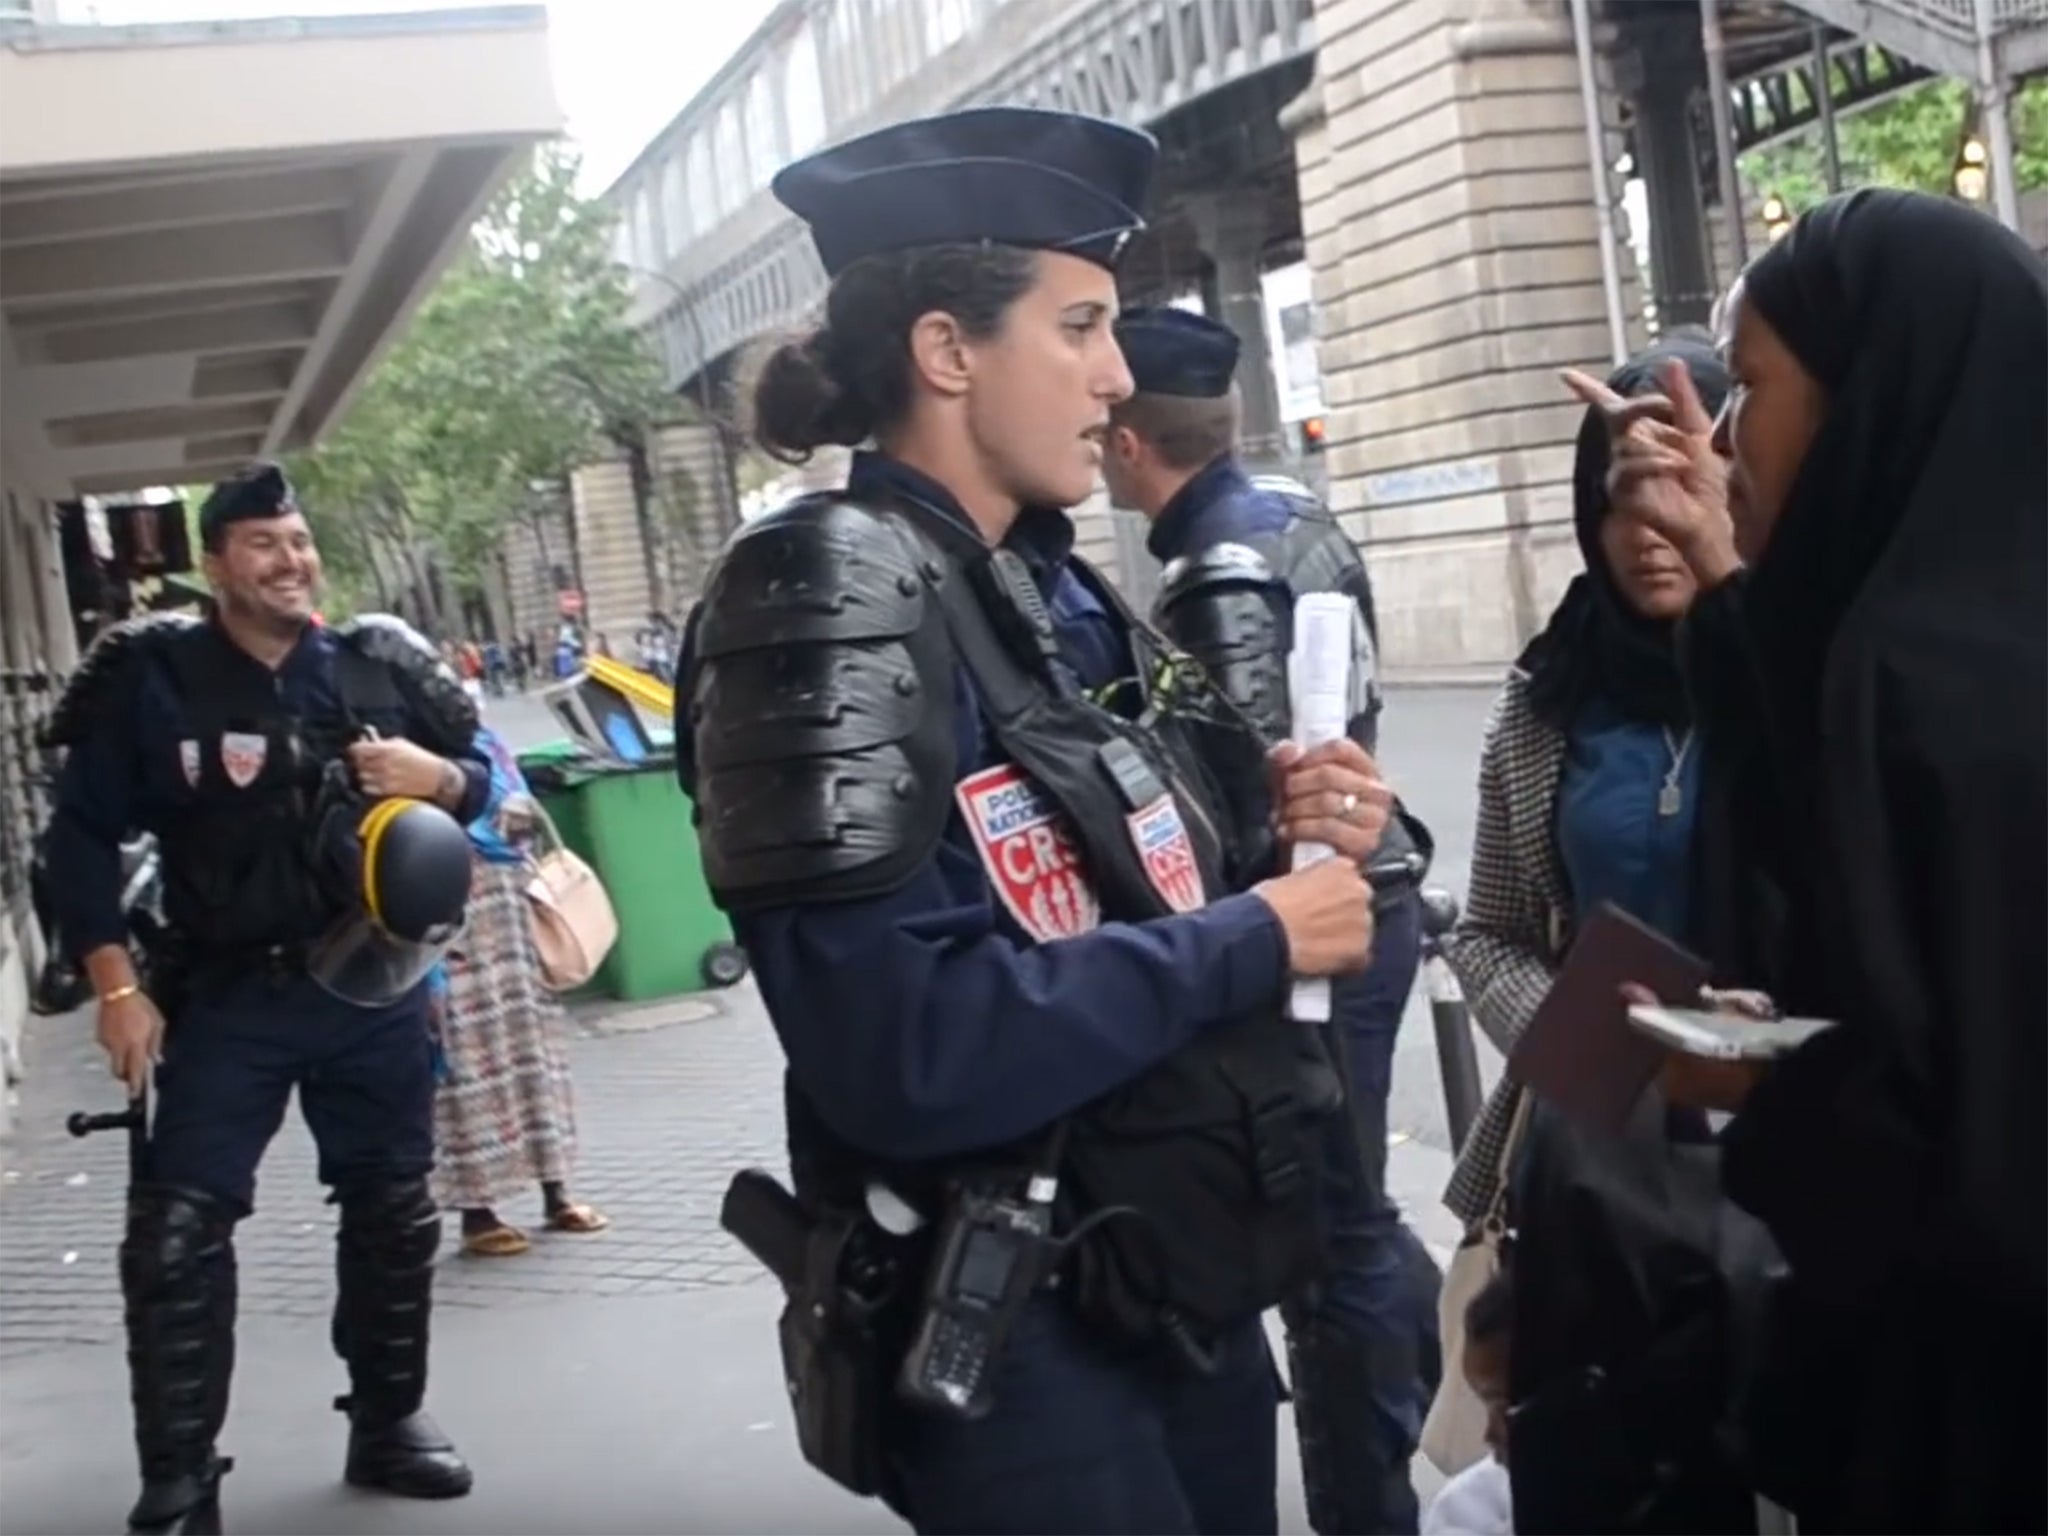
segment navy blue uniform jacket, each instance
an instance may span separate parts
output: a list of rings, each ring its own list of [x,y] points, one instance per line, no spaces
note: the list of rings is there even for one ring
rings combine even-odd
[[[859,901],[795,905],[742,916],[736,923],[799,1091],[836,1135],[879,1158],[936,1159],[1005,1143],[1035,1131],[1148,1070],[1209,1027],[1277,1005],[1287,978],[1285,937],[1269,906],[1251,894],[1225,895],[1197,912],[1135,924],[1108,922],[1078,937],[1034,944],[997,899],[956,806],[936,851],[903,886],[884,896]],[[1048,597],[1066,663],[1084,688],[1097,689],[1134,673],[1123,624],[1069,568],[1073,529],[1063,513],[1028,511],[1006,541],[1030,563]],[[965,524],[967,515],[938,483],[882,455],[857,455],[848,494],[910,498]],[[956,676],[956,779],[1004,761],[963,671]],[[686,676],[698,617],[693,613],[677,675]]]
[[[45,845],[52,904],[66,949],[80,957],[104,945],[126,943],[127,925],[121,909],[121,840],[139,831],[157,833],[173,823],[192,795],[179,765],[179,742],[190,736],[168,666],[160,660],[135,669],[132,696],[109,707],[88,738],[71,747],[57,785],[55,809]],[[332,660],[342,641],[329,629],[310,625],[274,674],[282,710],[303,719],[340,715],[341,702]],[[465,825],[482,811],[489,793],[489,772],[479,754],[458,761],[466,780],[464,801],[454,814]],[[223,665],[264,666],[214,628],[211,636],[223,651]]]

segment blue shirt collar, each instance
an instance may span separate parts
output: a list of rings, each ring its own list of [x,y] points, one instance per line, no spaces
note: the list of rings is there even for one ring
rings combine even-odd
[[[1195,473],[1164,506],[1147,533],[1147,549],[1157,559],[1165,563],[1189,551],[1197,541],[1200,521],[1209,507],[1234,495],[1251,491],[1250,482],[1233,454],[1223,454]]]

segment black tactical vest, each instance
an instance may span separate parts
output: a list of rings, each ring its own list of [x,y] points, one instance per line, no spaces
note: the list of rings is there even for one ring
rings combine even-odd
[[[311,835],[323,774],[364,722],[390,729],[403,717],[397,693],[384,668],[340,648],[334,660],[341,710],[329,718],[306,718],[283,705],[276,676],[225,651],[228,643],[207,624],[167,637],[163,654],[177,691],[185,735],[177,745],[186,794],[159,835],[163,871],[165,920],[182,952],[200,964],[271,950],[295,951],[318,935],[339,912],[346,896],[316,878]]]
[[[1200,1340],[1281,1301],[1312,1273],[1317,1252],[1294,1032],[1282,1022],[1278,988],[1271,1012],[1206,1031],[1175,1055],[1071,1117],[1061,1169],[1063,1231],[1110,1210],[1075,1247],[1062,1280],[1065,1293],[1086,1321],[1119,1344],[1149,1345],[1182,1328]],[[1219,810],[1203,770],[1169,720],[1125,720],[1056,681],[1053,623],[1025,562],[914,506],[900,506],[895,521],[921,548],[919,567],[1004,754],[1063,812],[1107,921],[1141,922],[1229,894]],[[1163,881],[1148,871],[1132,819],[1170,802],[1187,834],[1195,869]],[[836,1140],[791,1092],[791,1153],[798,1170],[834,1167],[840,1195],[862,1156]],[[1127,622],[1143,679],[1157,670],[1147,631],[1099,576],[1088,582]],[[937,1170],[889,1170],[930,1187]],[[1040,1137],[1010,1161],[1027,1161],[1044,1145]],[[1191,899],[1184,883],[1190,873],[1200,886]]]

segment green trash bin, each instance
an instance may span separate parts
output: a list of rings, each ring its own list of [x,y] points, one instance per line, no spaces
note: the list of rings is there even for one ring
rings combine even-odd
[[[540,768],[539,778],[559,784],[559,788],[534,788],[566,845],[589,863],[605,886],[618,918],[619,938],[592,982],[596,991],[621,1001],[639,1001],[734,984],[746,974],[745,958],[704,882],[689,802],[676,784],[671,763],[662,760],[622,769],[573,760],[575,747],[564,743],[520,754],[521,769]]]

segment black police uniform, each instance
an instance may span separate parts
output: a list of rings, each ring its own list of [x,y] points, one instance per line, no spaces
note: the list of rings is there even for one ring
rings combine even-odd
[[[1434,1263],[1384,1190],[1387,1113],[1396,1036],[1420,959],[1419,882],[1427,857],[1427,834],[1405,814],[1393,823],[1373,864],[1391,870],[1407,854],[1408,868],[1378,889],[1373,962],[1364,973],[1334,981],[1332,1025],[1344,1048],[1352,1113],[1325,1121],[1321,1215],[1331,1250],[1330,1270],[1313,1290],[1284,1307],[1310,1519],[1320,1534],[1415,1531],[1420,1516],[1408,1469],[1441,1369],[1435,1305],[1439,1278]],[[1352,542],[1306,488],[1276,478],[1254,481],[1227,453],[1197,471],[1159,512],[1148,534],[1148,549],[1166,565],[1155,618],[1204,662],[1269,736],[1288,735],[1286,672],[1292,599],[1306,592],[1342,592],[1360,611],[1359,689],[1351,733],[1370,750],[1375,746],[1380,703],[1372,654],[1377,632],[1368,576]],[[1239,337],[1213,320],[1177,309],[1132,309],[1120,316],[1116,331],[1140,394],[1209,400],[1227,395],[1239,361]],[[1224,750],[1207,753],[1251,831],[1265,823],[1265,764],[1227,740]]]
[[[430,1191],[434,1079],[423,985],[381,1007],[352,1007],[320,988],[304,969],[307,948],[342,910],[315,872],[310,825],[324,768],[366,727],[462,761],[465,823],[484,805],[489,772],[472,748],[476,712],[426,642],[396,619],[365,618],[339,631],[310,625],[274,672],[235,644],[217,622],[162,615],[108,631],[85,660],[48,727],[49,744],[69,748],[46,841],[59,927],[75,956],[128,939],[120,907],[120,840],[134,828],[155,833],[161,849],[168,944],[152,961],[152,992],[167,1021],[145,1177],[131,1191],[120,1261],[143,1488],[132,1529],[217,1529],[218,1437],[227,1405],[237,1303],[233,1227],[254,1209],[255,1171],[295,1088],[319,1150],[319,1173],[340,1205],[333,1343],[350,1373],[348,1479],[418,1497],[466,1493],[471,1473],[423,1411],[432,1270],[442,1229]],[[218,486],[203,512],[203,527],[291,510],[290,491],[272,468]]]
[[[1275,1528],[1275,1375],[1258,1320],[1313,1264],[1312,1171],[1299,1135],[1294,1046],[1278,1015],[1286,980],[1285,936],[1263,900],[1232,893],[1219,809],[1170,735],[1089,703],[1088,691],[1144,672],[1133,621],[1107,583],[1072,554],[1072,526],[1061,512],[1027,509],[992,551],[946,488],[883,454],[861,454],[844,491],[806,497],[742,529],[711,575],[677,669],[688,713],[680,777],[695,801],[706,874],[748,954],[788,1061],[789,1143],[798,1196],[809,1218],[864,1221],[879,1184],[942,1227],[961,1187],[1050,1167],[1059,1177],[1055,1228],[1069,1243],[1022,1305],[990,1376],[992,1407],[979,1419],[912,1405],[869,1379],[855,1396],[883,1442],[872,1477],[834,1475],[861,1491],[880,1491],[922,1531],[1261,1531]],[[776,194],[811,224],[828,269],[895,247],[978,238],[1111,259],[1148,187],[1154,146],[1142,133],[1060,114],[990,109],[889,129],[782,172]],[[823,1350],[803,1335],[809,1297],[795,1286],[783,1333],[803,1426],[838,1409],[807,1384]],[[883,1310],[915,1302],[930,1266],[931,1224],[894,1251],[904,1285]],[[892,1376],[912,1322],[883,1320]]]

